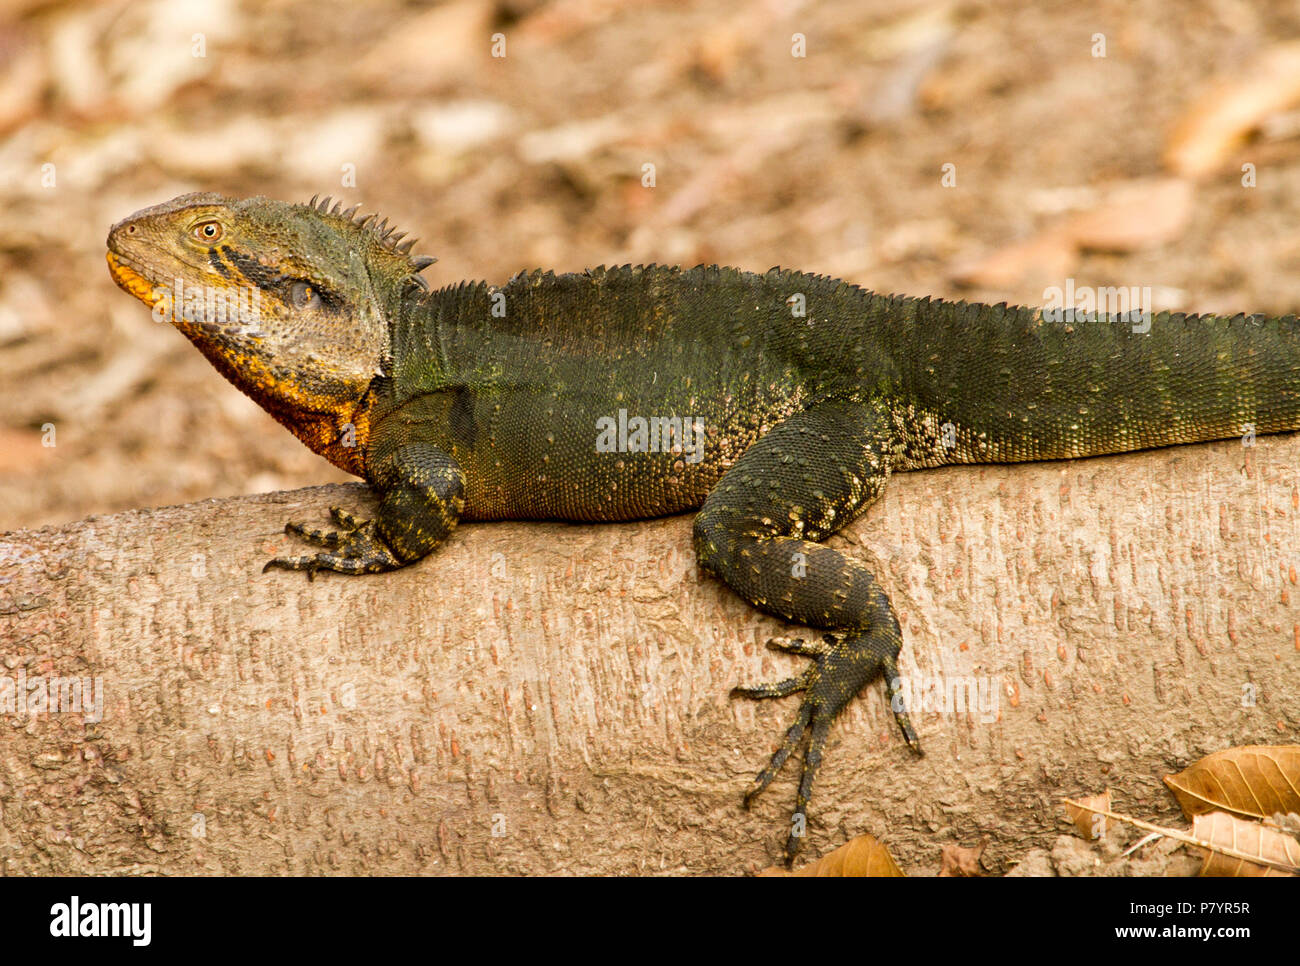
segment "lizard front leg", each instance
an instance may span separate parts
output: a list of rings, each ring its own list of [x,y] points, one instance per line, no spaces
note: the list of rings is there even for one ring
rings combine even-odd
[[[463,508],[464,479],[460,468],[448,454],[429,444],[409,443],[394,450],[375,472],[372,483],[381,496],[377,519],[363,522],[338,507],[330,509],[339,530],[320,530],[289,522],[285,530],[329,551],[303,556],[274,558],[263,567],[306,571],[310,579],[320,569],[350,574],[373,573],[401,568],[424,557],[444,541],[456,525]]]
[[[868,571],[839,552],[817,544],[845,524],[877,497],[889,474],[889,435],[883,414],[868,402],[831,400],[789,417],[750,447],[723,476],[707,498],[694,524],[695,547],[700,566],[722,578],[732,589],[759,608],[784,618],[834,632],[825,644],[790,643],[783,647],[814,660],[800,676],[772,684],[735,688],[733,694],[761,699],[804,692],[795,722],[745,797],[746,805],[770,783],[807,731],[809,736],[786,853],[789,862],[802,845],[812,787],[833,720],[865,685],[883,675],[896,719],[908,744],[919,753],[919,743],[902,703],[896,659],[902,644],[900,627],[886,594]]]

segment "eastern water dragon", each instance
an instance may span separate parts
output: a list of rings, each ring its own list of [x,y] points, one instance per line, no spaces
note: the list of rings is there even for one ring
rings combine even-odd
[[[1140,327],[1124,316],[1097,314],[1055,319],[1036,309],[877,294],[837,279],[777,269],[759,275],[723,267],[622,266],[573,274],[521,273],[502,286],[466,282],[431,291],[419,273],[432,262],[379,219],[325,201],[298,204],[197,193],[136,212],[110,229],[107,258],[115,282],[178,327],[220,372],[318,454],[371,484],[379,503],[371,521],[334,507],[332,531],[290,523],[287,530],[318,548],[310,554],[272,559],[266,567],[366,575],[408,566],[431,554],[462,520],[543,519],[606,522],[696,511],[693,534],[698,564],[763,611],[828,633],[777,645],[811,660],[798,677],[734,690],[753,699],[803,693],[794,723],[745,798],[760,793],[807,736],[787,857],[798,850],[813,784],[834,719],[865,685],[882,676],[903,738],[919,754],[919,742],[903,706],[897,663],[903,637],[889,598],[867,568],[823,542],[876,500],[892,472],[951,464],[1066,459],[1300,428],[1300,326],[1295,317],[1155,315]]]

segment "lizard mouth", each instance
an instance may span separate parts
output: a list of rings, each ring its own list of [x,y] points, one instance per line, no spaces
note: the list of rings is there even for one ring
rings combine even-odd
[[[106,255],[110,273],[116,284],[126,292],[152,308],[159,298],[155,293],[157,286],[126,261],[123,257],[109,250]]]
[[[111,276],[119,287],[154,311],[156,321],[168,321],[192,338],[201,334],[207,338],[256,336],[262,317],[259,289],[231,290],[229,286],[218,288],[184,282],[184,276],[178,274],[170,285],[157,280],[162,274],[133,258],[110,247],[105,256]]]

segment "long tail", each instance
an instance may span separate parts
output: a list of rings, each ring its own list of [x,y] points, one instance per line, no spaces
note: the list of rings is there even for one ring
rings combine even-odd
[[[1167,312],[1140,317],[1077,314],[1059,321],[1038,309],[919,299],[899,299],[882,314],[889,319],[890,340],[903,388],[920,408],[949,427],[954,445],[946,462],[1010,462],[1090,456],[1187,443],[1300,429],[1300,324],[1295,316],[1193,316]]]

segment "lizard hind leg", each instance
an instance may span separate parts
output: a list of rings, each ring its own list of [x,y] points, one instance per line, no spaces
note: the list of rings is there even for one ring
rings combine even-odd
[[[819,644],[805,641],[769,642],[770,646],[813,659],[800,675],[780,682],[736,688],[732,694],[754,698],[782,697],[801,691],[803,695],[795,722],[744,798],[747,805],[766,788],[807,733],[808,738],[786,853],[789,862],[803,844],[808,804],[833,721],[864,686],[883,675],[894,715],[907,743],[919,753],[919,741],[903,707],[896,660],[902,644],[901,630],[888,598],[868,569],[818,542],[854,518],[877,497],[889,474],[890,440],[885,414],[867,402],[831,399],[788,418],[751,446],[721,478],[696,518],[693,536],[700,567],[715,574],[753,605],[783,618],[833,632]]]

